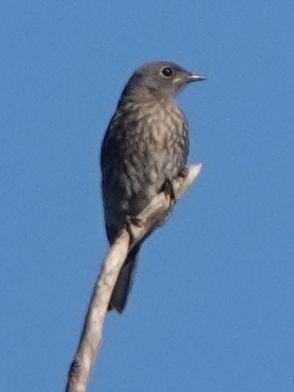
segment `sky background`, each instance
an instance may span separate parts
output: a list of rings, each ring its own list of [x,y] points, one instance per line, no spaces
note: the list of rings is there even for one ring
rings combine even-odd
[[[203,162],[204,167],[199,180],[179,203],[166,226],[152,235],[143,247],[134,287],[124,315],[109,314],[105,327],[103,345],[91,377],[88,391],[119,391],[292,392],[294,388],[294,261],[293,228],[294,60],[294,0],[235,1],[108,1],[4,1],[0,5],[1,56],[0,61],[0,166],[1,186],[0,341],[0,391],[63,391],[67,371],[77,345],[86,309],[99,266],[107,250],[100,193],[100,175],[98,155],[102,138],[122,88],[134,69],[146,61],[168,59],[207,76],[209,81],[188,87],[177,100],[189,119],[191,144],[189,162]]]

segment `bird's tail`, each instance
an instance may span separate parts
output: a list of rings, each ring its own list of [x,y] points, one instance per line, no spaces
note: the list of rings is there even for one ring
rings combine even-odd
[[[140,244],[134,247],[129,254],[120,272],[115,286],[113,291],[109,305],[109,310],[114,309],[120,313],[122,313],[126,305],[127,301],[128,295],[131,289],[137,260],[138,254],[140,248]]]

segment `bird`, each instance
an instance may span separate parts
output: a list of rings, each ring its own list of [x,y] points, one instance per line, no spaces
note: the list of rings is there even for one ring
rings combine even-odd
[[[110,246],[121,230],[147,206],[155,195],[162,191],[166,191],[172,196],[171,182],[185,170],[189,148],[188,123],[186,117],[175,101],[177,94],[186,86],[192,82],[202,81],[207,79],[197,73],[189,72],[176,63],[168,61],[154,61],[143,65],[135,70],[125,86],[118,101],[116,109],[110,121],[102,142],[100,158],[102,181],[102,194],[106,232]],[[122,267],[110,299],[109,310],[115,309],[119,314],[125,309],[138,259],[138,254],[144,239],[133,247]]]

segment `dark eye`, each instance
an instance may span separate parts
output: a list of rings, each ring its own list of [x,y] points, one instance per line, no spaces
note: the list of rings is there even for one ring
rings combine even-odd
[[[161,70],[162,77],[163,75],[166,78],[170,78],[173,74],[173,69],[171,67],[167,66],[165,67]]]

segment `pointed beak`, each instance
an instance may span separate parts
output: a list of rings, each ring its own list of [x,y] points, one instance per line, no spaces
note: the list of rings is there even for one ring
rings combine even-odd
[[[187,79],[186,77],[187,82],[192,82],[203,81],[207,79],[207,78],[198,74],[191,74],[187,75]]]

